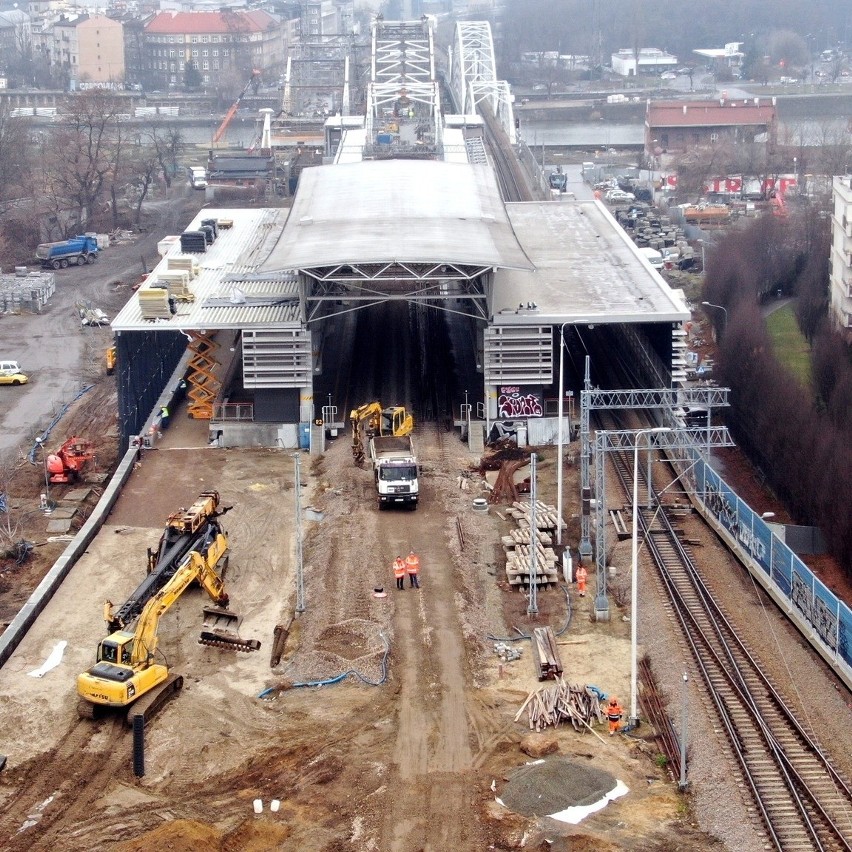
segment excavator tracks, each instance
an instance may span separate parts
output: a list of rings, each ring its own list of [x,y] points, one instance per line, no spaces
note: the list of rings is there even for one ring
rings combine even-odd
[[[161,685],[145,694],[132,704],[126,715],[126,721],[129,726],[133,726],[135,717],[142,715],[145,725],[159,712],[166,703],[175,697],[182,690],[184,680],[182,675],[170,674]]]

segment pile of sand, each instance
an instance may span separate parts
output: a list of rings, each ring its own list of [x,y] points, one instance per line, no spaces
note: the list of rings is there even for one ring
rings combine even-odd
[[[570,807],[591,805],[601,800],[605,795],[616,787],[616,779],[607,772],[573,762],[565,757],[554,757],[523,766],[512,773],[500,796],[501,801],[510,810],[526,816],[542,816],[560,812]]]

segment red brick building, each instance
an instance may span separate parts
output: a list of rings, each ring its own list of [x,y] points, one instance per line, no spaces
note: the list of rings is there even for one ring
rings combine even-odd
[[[144,27],[143,60],[145,78],[163,88],[184,83],[187,64],[197,70],[204,84],[214,82],[225,72],[234,71],[247,79],[252,69],[267,71],[280,68],[284,61],[284,32],[281,19],[262,10],[242,11],[226,10],[213,12],[161,12],[154,16]]]
[[[666,154],[683,154],[694,148],[706,148],[725,142],[736,145],[765,141],[770,146],[774,144],[776,131],[776,108],[771,99],[748,98],[736,100],[725,99],[694,101],[648,101],[646,109],[645,134],[645,151],[652,156],[658,150]]]

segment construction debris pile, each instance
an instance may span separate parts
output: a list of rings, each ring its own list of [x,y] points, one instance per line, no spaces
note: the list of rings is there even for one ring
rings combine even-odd
[[[94,308],[87,304],[78,302],[76,305],[81,321],[81,326],[98,327],[108,325],[110,321],[109,316],[99,308]]]
[[[512,773],[500,796],[500,800],[504,806],[517,813],[528,816],[536,816],[557,814],[571,807],[588,806],[598,802],[616,787],[617,781],[613,776],[606,772],[587,765],[574,762],[562,757],[551,757],[521,767]]]
[[[51,272],[30,272],[27,267],[16,267],[14,274],[0,274],[0,313],[7,314],[19,314],[24,311],[39,313],[55,291],[55,274]]]
[[[500,660],[507,662],[512,662],[520,659],[522,652],[522,647],[504,642],[498,642],[494,644],[494,650]]]
[[[587,686],[569,685],[560,677],[554,684],[545,686],[530,693],[515,717],[515,722],[519,721],[525,709],[527,710],[530,729],[539,732],[544,728],[550,726],[557,727],[561,722],[569,723],[578,731],[589,729],[595,724],[605,722],[605,715],[601,707],[599,692]]]
[[[488,499],[491,504],[516,501],[520,493],[529,491],[528,474],[524,469],[529,465],[529,453],[521,448],[506,437],[491,444],[487,453],[480,458],[479,472],[488,482],[493,478],[487,477],[488,472],[498,471],[497,477],[491,483],[491,489]]]
[[[547,587],[558,583],[557,556],[552,547],[553,538],[557,525],[557,513],[556,508],[540,501],[535,502],[535,536],[532,532],[532,505],[527,502],[515,501],[508,514],[517,521],[519,527],[501,540],[506,556],[506,576],[510,585],[515,586],[529,587],[533,565],[533,547],[535,551],[535,582],[538,587]]]

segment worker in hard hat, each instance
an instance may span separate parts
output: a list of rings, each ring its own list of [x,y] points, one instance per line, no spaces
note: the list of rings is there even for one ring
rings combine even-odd
[[[405,563],[406,570],[408,574],[410,582],[410,586],[413,588],[419,588],[419,558],[412,550],[406,558]]]
[[[575,577],[579,596],[585,596],[586,592],[587,572],[586,568],[581,563],[576,570]]]
[[[406,573],[406,565],[401,556],[399,556],[394,560],[393,569],[397,589],[404,589],[404,581]]]
[[[617,698],[613,696],[609,700],[606,710],[607,719],[609,724],[609,735],[613,736],[619,729],[623,711],[618,702]]]

